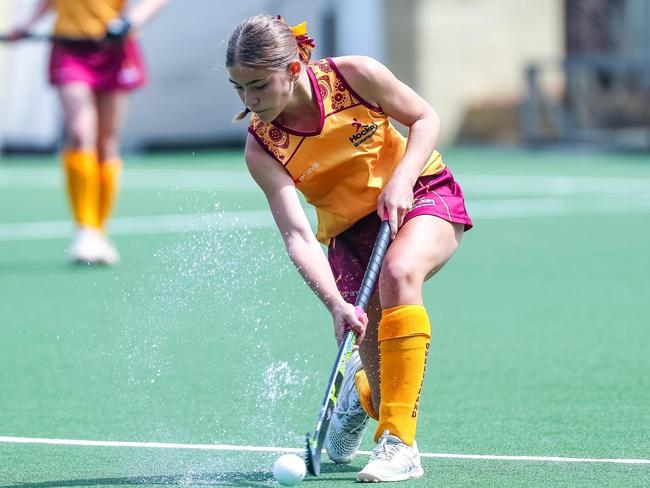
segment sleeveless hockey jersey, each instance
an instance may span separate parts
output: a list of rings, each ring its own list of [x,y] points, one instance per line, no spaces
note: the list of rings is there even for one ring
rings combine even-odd
[[[264,123],[253,113],[248,131],[267,152],[286,169],[293,179],[297,188],[316,209],[318,220],[317,240],[327,245],[330,239],[352,226],[358,220],[376,210],[378,196],[387,183],[394,169],[400,161],[406,149],[406,138],[397,131],[381,108],[370,103],[357,94],[342,76],[333,60],[328,58],[309,65],[307,71],[320,111],[320,127],[312,132],[304,132],[285,127],[276,122]],[[434,174],[444,169],[444,164],[439,153],[435,150],[424,167],[421,176]]]
[[[107,23],[121,15],[126,5],[126,0],[53,0],[53,9],[56,13],[56,19],[54,29],[55,35],[74,38],[100,38],[105,35]]]

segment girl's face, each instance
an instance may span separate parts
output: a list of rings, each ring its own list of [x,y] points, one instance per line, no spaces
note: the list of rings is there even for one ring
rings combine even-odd
[[[289,71],[282,71],[253,68],[236,65],[228,68],[230,80],[245,106],[259,117],[261,121],[267,123],[272,121],[280,115],[289,102],[293,89],[293,85]]]

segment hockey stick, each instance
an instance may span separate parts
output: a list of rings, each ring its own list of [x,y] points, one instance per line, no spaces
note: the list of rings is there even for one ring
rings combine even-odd
[[[17,39],[12,40],[8,35],[0,34],[0,42],[6,43],[13,42],[29,41],[36,42],[55,42],[78,43],[88,43],[90,42],[99,44],[121,42],[118,38],[114,39],[102,38],[91,38],[69,37],[58,36],[49,34],[32,33],[28,33]]]
[[[344,335],[339,348],[336,360],[329,379],[314,433],[306,435],[306,453],[305,460],[308,471],[315,476],[319,476],[321,465],[321,453],[333,411],[338,399],[339,390],[344,377],[346,366],[350,358],[356,338],[354,331],[348,330]],[[384,257],[390,241],[390,226],[388,221],[384,220],[381,225],[355,302],[358,317],[363,315],[376,284]]]

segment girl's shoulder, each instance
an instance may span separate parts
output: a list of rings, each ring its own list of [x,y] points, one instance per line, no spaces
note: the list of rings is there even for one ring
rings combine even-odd
[[[350,79],[351,81],[356,80],[362,81],[371,78],[378,68],[383,65],[373,57],[354,55],[348,55],[328,58],[333,63],[343,76]]]
[[[377,92],[381,87],[386,67],[378,61],[373,58],[366,56],[342,56],[328,59],[351,92],[366,105],[374,110],[379,110],[377,102]]]

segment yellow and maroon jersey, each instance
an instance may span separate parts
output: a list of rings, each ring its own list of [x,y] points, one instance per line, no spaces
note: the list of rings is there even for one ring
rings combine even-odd
[[[127,0],[53,0],[53,8],[57,15],[54,28],[54,35],[75,38],[100,38],[105,35],[107,23],[122,14]]]
[[[397,131],[381,108],[370,103],[357,94],[344,78],[331,58],[317,61],[306,69],[320,108],[320,128],[311,132],[295,131],[276,122],[264,123],[253,113],[248,131],[268,153],[286,169],[303,195],[316,209],[318,220],[317,240],[325,244],[332,238],[353,225],[358,220],[376,210],[378,196],[387,183],[394,169],[402,158],[406,148],[406,138]],[[421,172],[421,176],[436,174],[445,167],[440,154],[435,150]]]

